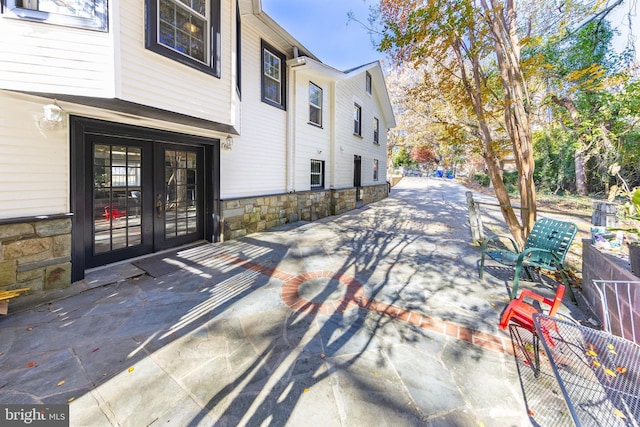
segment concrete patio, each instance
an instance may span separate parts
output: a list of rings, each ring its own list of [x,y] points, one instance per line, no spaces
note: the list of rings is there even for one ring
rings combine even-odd
[[[360,426],[364,425],[427,426],[514,426],[563,424],[562,403],[547,405],[553,385],[537,383],[516,368],[509,332],[498,330],[499,316],[508,301],[509,273],[487,268],[484,282],[478,278],[479,247],[473,246],[467,221],[466,188],[452,180],[432,178],[404,178],[385,200],[348,213],[312,223],[298,223],[221,244],[205,244],[159,254],[146,259],[95,270],[66,290],[19,298],[11,303],[9,316],[0,317],[0,403],[70,403],[71,426],[186,426],[287,425]],[[586,317],[567,297],[561,315],[579,320]],[[501,218],[486,214],[485,225],[499,226]]]

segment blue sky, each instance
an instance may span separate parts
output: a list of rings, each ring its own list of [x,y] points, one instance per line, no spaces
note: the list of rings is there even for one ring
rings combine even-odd
[[[382,53],[376,51],[372,44],[368,32],[357,22],[349,22],[347,14],[352,10],[358,20],[366,22],[369,15],[369,6],[378,3],[372,0],[262,0],[262,6],[264,11],[299,41],[324,63],[336,69],[343,70],[349,69],[384,58]]]

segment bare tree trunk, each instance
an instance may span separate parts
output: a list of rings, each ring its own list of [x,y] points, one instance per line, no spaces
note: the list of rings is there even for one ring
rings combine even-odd
[[[536,191],[533,179],[534,167],[533,146],[529,116],[526,106],[529,102],[520,62],[520,44],[516,31],[516,21],[515,0],[508,0],[504,5],[493,0],[490,7],[485,0],[480,0],[485,12],[485,21],[491,30],[496,46],[495,50],[504,90],[504,115],[506,127],[512,143],[515,160],[519,176],[518,183],[521,205],[521,215],[522,225],[519,231],[520,236],[517,240],[519,244],[526,238],[531,230],[536,219]],[[516,238],[516,234],[507,220],[508,225]]]
[[[586,180],[585,159],[583,154],[581,148],[576,150],[574,157],[575,171],[575,178],[576,190],[579,195],[584,196],[588,195]]]
[[[584,146],[577,133],[580,123],[579,113],[572,99],[566,98],[558,98],[555,94],[551,98],[554,103],[566,109],[573,122],[573,127],[572,131],[574,135],[580,142],[579,148],[574,152],[575,180],[576,190],[578,194],[584,196],[588,195],[588,191],[586,183],[586,170],[585,166],[586,160],[584,154]]]
[[[504,219],[518,246],[522,249],[526,237],[513,210],[507,189],[503,181],[499,162],[493,150],[493,139],[490,128],[487,122],[484,110],[484,101],[482,97],[481,66],[478,57],[474,55],[470,56],[472,71],[471,77],[467,74],[461,50],[462,43],[459,41],[454,44],[454,51],[460,66],[461,77],[468,95],[472,102],[473,108],[479,124],[479,135],[484,147],[484,156],[490,178],[493,185],[495,194],[499,202]],[[475,29],[471,28],[468,34],[470,43],[472,47],[475,40]]]

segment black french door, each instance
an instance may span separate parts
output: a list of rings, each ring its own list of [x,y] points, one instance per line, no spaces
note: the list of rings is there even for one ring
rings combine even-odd
[[[199,240],[204,239],[205,182],[204,147],[172,143],[132,139],[116,136],[89,134],[86,138],[86,163],[91,168],[86,172],[85,192],[84,250],[85,266],[91,268]]]
[[[358,155],[354,155],[354,175],[353,184],[356,190],[356,201],[362,200],[361,192],[362,182],[361,178],[362,172],[362,157]]]

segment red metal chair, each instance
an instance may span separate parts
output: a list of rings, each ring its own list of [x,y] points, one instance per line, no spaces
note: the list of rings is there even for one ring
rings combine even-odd
[[[116,207],[111,208],[108,206],[104,208],[104,212],[103,216],[104,216],[106,220],[110,220],[111,218],[116,219],[117,219],[121,218],[124,214],[124,212],[122,212]]]
[[[527,289],[523,289],[517,299],[512,300],[506,308],[501,318],[500,324],[500,328],[505,330],[510,322],[514,322],[527,329],[534,332],[533,315],[542,311],[524,299],[525,297],[539,302],[541,306],[543,304],[549,307],[547,314],[554,317],[564,297],[565,285],[558,285],[557,291],[553,300],[546,298]]]

